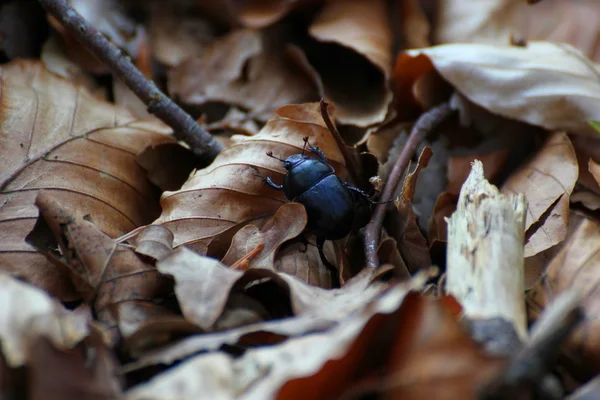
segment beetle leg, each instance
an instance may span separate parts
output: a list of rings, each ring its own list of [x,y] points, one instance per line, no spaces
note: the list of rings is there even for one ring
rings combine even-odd
[[[284,190],[283,185],[278,185],[273,182],[270,177],[265,177],[264,176],[263,181],[272,188],[276,190]]]
[[[330,272],[332,281],[332,287],[340,287],[338,276],[338,269],[327,260],[325,256],[323,248],[325,239],[317,236],[317,246],[320,257],[323,264],[327,267]]]
[[[349,183],[344,182],[345,187],[350,190],[360,195],[361,196],[371,204],[385,204],[393,202],[393,200],[391,200],[383,202],[374,201],[370,195],[365,191],[353,186],[348,184]]]
[[[327,159],[325,155],[321,149],[319,147],[315,146],[309,144],[309,150],[318,156],[319,158],[322,162],[327,163]]]

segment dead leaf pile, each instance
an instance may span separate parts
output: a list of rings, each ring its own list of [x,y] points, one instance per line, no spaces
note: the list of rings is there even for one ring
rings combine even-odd
[[[600,10],[594,0],[490,1],[426,0],[279,0],[142,2],[134,0],[68,1],[75,9],[224,146],[210,165],[202,164],[122,81],[66,28],[33,0],[0,3],[0,357],[0,397],[43,399],[389,399],[580,398],[598,387],[584,382],[600,374],[599,300],[600,186]],[[492,354],[473,330],[468,309],[446,293],[447,218],[452,215],[474,160],[481,160],[486,179],[506,195],[523,194],[526,199],[523,248],[526,292],[520,289],[533,337],[515,344],[512,354]],[[305,208],[264,183],[267,177],[281,185],[287,172],[281,161],[293,154],[312,154],[304,141],[321,149],[339,179],[365,192],[371,201],[355,206],[382,210],[383,222],[373,243],[363,229],[324,245],[325,258],[336,267],[333,273],[320,256]],[[581,321],[571,334],[546,322],[568,295],[581,303]],[[411,141],[413,129],[425,132],[406,171],[392,172]],[[521,358],[545,344],[554,351],[527,357],[527,368],[519,368]],[[432,122],[440,105],[453,114]],[[378,198],[391,184],[392,198]],[[379,261],[370,269],[372,248]],[[461,250],[474,255],[478,244]]]

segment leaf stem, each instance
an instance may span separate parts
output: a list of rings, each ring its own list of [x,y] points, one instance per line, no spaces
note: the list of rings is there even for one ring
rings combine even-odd
[[[150,80],[145,77],[122,51],[109,41],[68,4],[65,0],[38,0],[42,7],[68,29],[75,38],[90,51],[110,68],[114,75],[123,81],[148,107],[148,111],[163,121],[173,129],[175,137],[179,140],[185,141],[202,161],[211,162],[222,149],[222,146],[187,113],[167,96]]]
[[[431,131],[442,122],[448,118],[453,111],[448,103],[443,103],[422,114],[414,125],[407,141],[399,157],[396,161],[381,196],[378,201],[383,203],[377,205],[372,215],[371,219],[364,232],[364,239],[365,253],[367,266],[372,267],[378,267],[379,263],[377,251],[381,229],[387,206],[397,188],[412,157],[420,144],[427,135]]]

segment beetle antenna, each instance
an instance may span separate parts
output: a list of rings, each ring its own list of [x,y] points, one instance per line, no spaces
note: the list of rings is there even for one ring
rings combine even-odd
[[[309,137],[307,136],[306,136],[303,138],[304,144],[301,155],[303,156],[305,151],[306,147],[308,144]]]
[[[278,160],[282,162],[286,161],[282,159],[273,155],[272,151],[269,151],[265,154],[270,157]]]

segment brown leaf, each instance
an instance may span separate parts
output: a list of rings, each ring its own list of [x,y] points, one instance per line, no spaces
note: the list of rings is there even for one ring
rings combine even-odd
[[[275,108],[290,104],[317,100],[317,89],[304,74],[300,72],[294,62],[286,58],[283,52],[284,45],[276,42],[281,40],[282,32],[260,32],[247,29],[233,31],[216,41],[201,56],[190,59],[172,70],[169,76],[169,91],[175,97],[186,104],[204,104],[210,102],[220,102],[251,110],[260,120],[265,120],[271,116]]]
[[[599,329],[598,312],[600,298],[597,294],[600,260],[600,224],[586,217],[575,229],[574,233],[567,240],[556,256],[550,262],[542,278],[527,295],[528,313],[531,320],[537,319],[541,313],[542,309],[563,292],[571,291],[580,295],[586,316],[585,320],[579,328],[569,337],[565,350],[565,355],[569,358],[572,372],[578,375],[589,375],[598,373],[600,360],[600,338],[596,335]]]
[[[391,74],[392,56],[391,52],[392,34],[388,18],[387,3],[382,0],[375,0],[367,2],[359,0],[345,0],[341,1],[326,2],[323,8],[309,27],[309,34],[321,43],[321,48],[306,49],[309,61],[318,72],[322,81],[325,96],[335,104],[338,112],[336,116],[341,123],[365,127],[384,120],[387,113],[388,106],[392,99],[392,94],[387,87],[387,80]],[[358,74],[370,77],[356,80]]]
[[[31,361],[31,367],[29,372],[30,386],[29,398],[33,400],[93,399],[98,400],[109,400],[119,398],[121,391],[121,385],[116,373],[117,359],[103,344],[99,343],[95,346],[88,346],[81,344],[72,349],[57,349],[47,338],[40,337],[29,350]]]
[[[0,137],[0,204],[0,218],[2,222],[0,252],[0,268],[28,280],[61,299],[74,299],[76,295],[67,280],[63,278],[52,264],[23,240],[32,228],[38,215],[34,202],[40,188],[52,191],[63,205],[76,209],[83,215],[89,215],[103,231],[112,236],[120,236],[138,226],[150,222],[157,212],[156,193],[145,177],[145,173],[135,162],[136,155],[146,146],[172,141],[163,125],[135,122],[130,114],[107,103],[96,100],[85,90],[45,70],[41,63],[18,61],[2,67],[2,95],[0,127],[4,133]]]
[[[215,29],[205,19],[200,17],[197,11],[176,3],[166,2],[152,3],[150,26],[149,30],[152,53],[157,60],[169,67],[175,67],[190,58],[201,56],[216,38]]]
[[[461,309],[453,298],[447,297],[437,301],[410,295],[402,306],[398,319],[403,322],[394,344],[390,350],[389,371],[387,375],[375,390],[384,393],[384,398],[395,399],[422,399],[426,398],[445,399],[459,398],[464,399],[478,399],[479,389],[499,372],[505,363],[503,359],[491,357],[472,339],[464,331],[457,321],[457,308]]]
[[[448,185],[447,192],[455,194],[459,194],[462,186],[471,171],[471,163],[476,159],[482,162],[486,180],[490,181],[494,179],[504,166],[510,150],[503,148],[494,150],[490,152],[482,154],[472,154],[461,156],[451,156],[448,161]]]
[[[422,286],[424,280],[420,279],[394,286],[377,297],[354,304],[358,307],[341,319],[324,334],[320,329],[290,340],[278,345],[247,350],[242,356],[237,358],[221,353],[202,354],[184,362],[162,374],[156,376],[150,381],[132,388],[126,395],[128,400],[152,398],[161,399],[168,398],[174,387],[180,388],[180,393],[184,396],[193,398],[208,393],[214,397],[234,398],[236,392],[250,398],[333,398],[329,395],[345,382],[327,378],[334,376],[328,374],[330,364],[342,368],[347,365],[356,370],[356,365],[347,362],[342,357],[348,352],[356,338],[361,334],[363,341],[371,342],[368,337],[370,321],[377,319],[377,328],[393,320],[396,311],[409,290]],[[189,379],[199,373],[212,376],[211,380]],[[322,376],[307,384],[304,378],[315,374]],[[327,308],[322,306],[325,299],[321,298],[321,304],[315,307],[314,311],[322,311]],[[276,322],[282,325],[291,323],[288,319]],[[338,299],[334,296],[329,304],[335,305]],[[299,380],[292,385],[288,384],[295,379]],[[215,382],[223,383],[217,386]]]
[[[306,284],[294,277],[281,273],[276,275],[267,270],[251,269],[245,272],[237,285],[244,284],[270,276],[280,287],[287,287],[294,317],[262,322],[210,334],[192,336],[170,346],[147,353],[136,362],[127,366],[125,370],[132,370],[162,363],[171,363],[201,351],[215,350],[224,345],[254,345],[278,343],[290,337],[301,336],[310,333],[322,333],[328,330],[345,324],[346,319],[360,311],[379,296],[389,286],[380,282],[371,282],[378,271],[370,268],[365,268],[361,273],[350,280],[340,289],[326,290]],[[396,287],[392,292],[398,293],[398,290],[421,287],[431,274],[427,271],[404,283],[401,288]],[[234,274],[241,274],[237,271],[231,271],[221,267],[220,274],[228,274],[228,282]],[[188,255],[197,259],[199,256],[188,251]],[[221,280],[215,284],[224,286]],[[221,290],[217,295],[224,297]],[[190,275],[196,271],[189,270]],[[178,249],[174,254],[183,251]]]
[[[418,226],[412,204],[415,192],[415,188],[420,171],[426,167],[433,154],[431,148],[425,147],[421,153],[414,171],[408,174],[404,181],[401,196],[395,202],[397,213],[393,227],[389,231],[396,239],[400,253],[410,272],[414,272],[431,266],[431,259],[429,253],[429,247]]]
[[[72,348],[89,334],[88,321],[89,314],[76,311],[70,312],[46,293],[35,287],[20,281],[4,273],[0,273],[0,302],[3,306],[0,316],[0,341],[5,359],[8,365],[13,368],[23,366],[27,362],[30,349],[39,337],[44,337],[50,340],[55,347],[65,350]]]
[[[529,40],[545,40],[570,44],[582,51],[586,56],[596,62],[600,62],[600,44],[598,40],[600,36],[600,17],[597,11],[598,3],[594,0],[563,1],[559,0],[546,0],[527,8],[519,20],[519,25],[525,38]]]
[[[524,1],[506,0],[488,0],[471,4],[467,7],[459,0],[440,0],[438,4],[434,34],[434,40],[436,44],[470,42],[508,45],[512,37],[520,37],[520,31],[517,26],[523,14],[527,12],[527,5]]]
[[[136,253],[151,257],[156,260],[160,260],[166,256],[172,251],[173,245],[173,234],[163,226],[159,225],[152,225],[145,228],[134,238],[135,244],[135,249]]]
[[[578,172],[577,162],[573,148],[567,135],[563,133],[557,133],[550,136],[536,155],[509,178],[502,187],[503,193],[523,193],[527,200],[527,212],[525,225],[527,240],[525,247],[525,257],[530,257],[558,243],[564,239],[567,230],[569,211],[569,197],[572,192],[577,180]]]
[[[210,244],[222,234],[233,234],[239,229],[257,219],[272,216],[285,201],[283,194],[270,188],[263,182],[262,177],[271,176],[275,182],[281,182],[285,170],[279,161],[266,156],[266,151],[272,151],[274,155],[282,158],[301,152],[303,145],[303,136],[308,136],[311,144],[321,148],[339,175],[343,179],[348,175],[343,163],[343,157],[321,118],[318,104],[311,103],[303,105],[291,105],[280,108],[275,117],[268,122],[258,135],[250,137],[236,136],[232,137],[232,145],[220,153],[211,165],[204,169],[193,172],[189,179],[179,191],[164,193],[161,202],[164,211],[156,223],[163,225],[174,233],[174,246],[187,245],[193,248],[198,244]]]
[[[416,48],[431,46],[430,38],[431,30],[429,22],[418,0],[404,0],[400,2],[401,6],[401,13],[403,32],[404,48]]]
[[[51,229],[69,268],[70,278],[83,299],[94,307],[95,316],[112,331],[112,345],[118,338],[118,319],[131,319],[130,315],[135,314],[135,320],[151,318],[163,309],[152,301],[158,297],[165,296],[170,290],[169,282],[152,266],[141,261],[132,249],[121,245],[100,230],[92,222],[80,217],[60,202],[60,197],[54,195],[49,191],[40,191],[36,201],[41,216]]]
[[[429,59],[439,73],[463,95],[471,101],[495,114],[545,128],[551,131],[562,130],[577,134],[595,134],[587,121],[598,119],[600,84],[596,70],[597,66],[588,60],[577,50],[568,45],[548,42],[529,42],[526,47],[508,46],[497,46],[481,44],[451,44],[409,51],[400,56],[396,65],[396,75],[418,68],[422,73],[427,72],[427,68],[423,68],[423,54]]]
[[[275,269],[275,258],[278,250],[283,243],[299,235],[305,228],[307,221],[307,216],[303,205],[296,203],[286,203],[279,208],[272,218],[267,221],[260,230],[255,225],[248,225],[237,232],[232,241],[231,246],[221,262],[226,265],[230,265],[261,244],[265,247],[249,261],[249,267]]]

